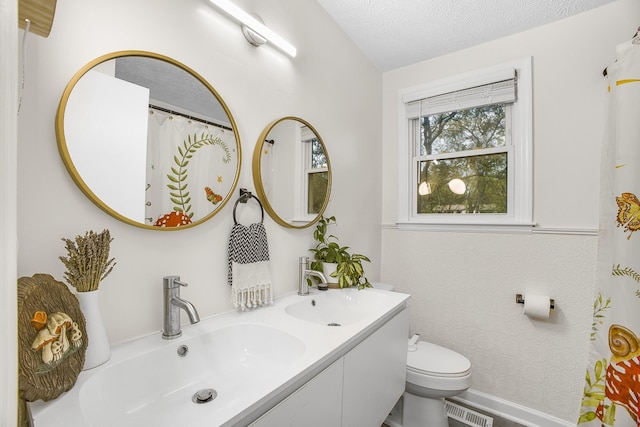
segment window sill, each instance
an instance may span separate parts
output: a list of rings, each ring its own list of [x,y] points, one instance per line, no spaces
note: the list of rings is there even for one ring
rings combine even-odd
[[[444,223],[433,223],[411,222],[399,222],[390,228],[395,228],[401,231],[427,231],[452,232],[491,233],[513,233],[532,234],[535,223]]]
[[[540,225],[534,223],[502,224],[444,224],[399,222],[393,223],[382,224],[382,229],[390,229],[402,231],[433,232],[472,233],[518,234],[537,234],[560,235],[574,235],[598,237],[598,229],[581,229],[568,227],[558,228],[541,227]]]

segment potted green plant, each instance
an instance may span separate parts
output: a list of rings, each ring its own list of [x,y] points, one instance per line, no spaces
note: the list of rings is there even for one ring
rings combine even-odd
[[[312,269],[321,272],[330,277],[336,280],[337,285],[341,288],[352,287],[356,286],[360,289],[372,286],[368,280],[364,275],[363,261],[370,262],[370,259],[365,255],[354,253],[349,253],[349,246],[340,246],[339,240],[335,235],[327,234],[329,225],[336,224],[336,220],[335,216],[327,217],[322,216],[318,222],[313,234],[314,239],[317,243],[315,247],[309,250],[315,255],[310,265]]]

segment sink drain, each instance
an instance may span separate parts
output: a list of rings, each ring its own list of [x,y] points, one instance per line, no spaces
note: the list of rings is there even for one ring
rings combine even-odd
[[[193,395],[192,400],[195,403],[200,404],[207,403],[214,400],[217,396],[217,392],[215,390],[211,389],[204,389],[197,392]]]
[[[328,323],[327,326],[341,326],[341,324],[333,322],[332,323]]]
[[[182,345],[177,349],[177,353],[179,357],[184,357],[188,354],[189,350],[188,346],[184,345]]]

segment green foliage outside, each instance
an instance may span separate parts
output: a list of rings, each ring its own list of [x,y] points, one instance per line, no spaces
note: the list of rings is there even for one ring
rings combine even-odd
[[[495,153],[474,154],[475,150],[499,147],[504,147],[506,131],[505,106],[500,104],[421,117],[421,134],[420,155],[432,155],[465,152],[463,157],[420,162],[419,181],[429,183],[429,194],[418,195],[418,213],[507,213],[507,154],[503,152]],[[464,180],[466,188],[463,194],[455,194],[448,186],[449,182],[455,178]]]

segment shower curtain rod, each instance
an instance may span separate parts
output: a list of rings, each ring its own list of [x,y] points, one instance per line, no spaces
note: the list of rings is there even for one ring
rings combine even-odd
[[[640,39],[640,25],[632,38],[632,42],[637,44]],[[607,77],[608,73],[608,67],[607,67],[603,69],[602,75],[605,77]]]
[[[149,103],[149,108],[155,109],[169,114],[176,115],[210,125],[226,130],[232,131],[233,129],[229,127],[196,117],[172,110],[154,105]]]

